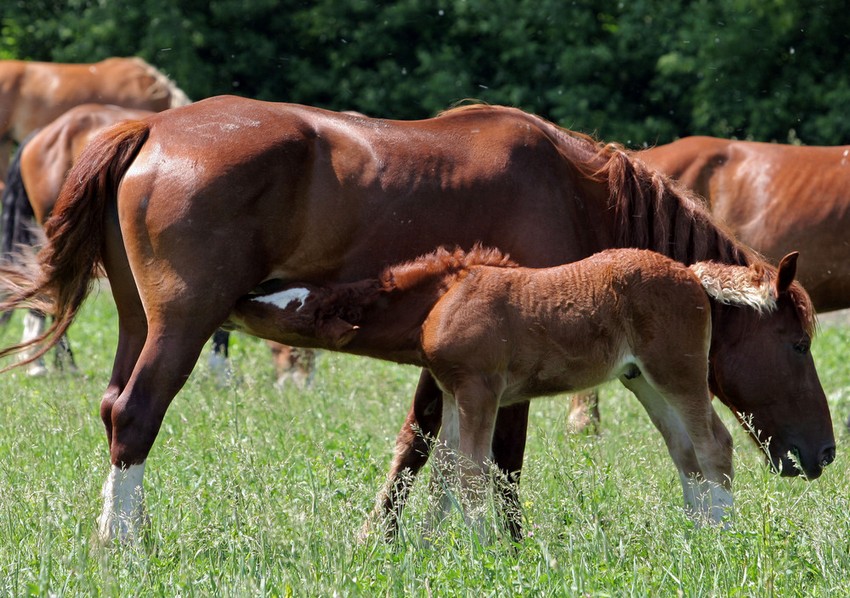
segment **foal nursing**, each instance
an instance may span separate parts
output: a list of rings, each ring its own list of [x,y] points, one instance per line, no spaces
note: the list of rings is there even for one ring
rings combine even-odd
[[[711,406],[708,380],[714,303],[733,304],[752,312],[755,322],[769,322],[779,296],[789,290],[794,276],[796,253],[784,258],[778,271],[701,262],[689,267],[653,252],[633,249],[607,250],[579,262],[546,269],[518,268],[498,251],[476,248],[470,252],[438,250],[415,261],[386,269],[379,278],[334,286],[288,285],[281,290],[243,298],[230,318],[234,327],[283,342],[297,342],[428,367],[444,392],[443,422],[438,449],[454,456],[457,471],[443,473],[458,476],[466,506],[476,502],[476,489],[486,475],[497,410],[502,406],[540,396],[587,389],[617,378],[638,397],[664,438],[681,479],[686,507],[697,518],[719,523],[732,505],[732,438]],[[453,460],[439,459],[444,467]]]

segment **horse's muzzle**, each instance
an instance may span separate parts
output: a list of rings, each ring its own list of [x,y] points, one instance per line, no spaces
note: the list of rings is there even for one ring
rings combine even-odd
[[[804,476],[808,480],[813,480],[818,478],[823,473],[823,469],[834,461],[836,453],[836,448],[834,444],[830,443],[822,448],[817,454],[816,459],[806,459],[799,449],[794,446],[783,456],[771,459],[773,469],[779,471],[782,477],[789,477]],[[793,454],[793,459],[787,455],[789,453]]]

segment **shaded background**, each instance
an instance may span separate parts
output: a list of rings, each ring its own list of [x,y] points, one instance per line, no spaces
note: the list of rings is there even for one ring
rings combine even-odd
[[[588,1],[542,0],[318,0],[309,2],[292,0],[0,0],[0,58],[89,63],[110,56],[139,55],[165,72],[194,99],[228,93],[269,100],[295,102],[389,118],[425,118],[466,98],[517,106],[571,128],[634,147],[664,143],[681,136],[701,134],[769,141],[830,145],[850,143],[850,59],[850,13],[843,2],[807,2],[803,0]]]

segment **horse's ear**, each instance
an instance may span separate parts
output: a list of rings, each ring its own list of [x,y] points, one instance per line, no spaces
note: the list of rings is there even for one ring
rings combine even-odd
[[[797,260],[800,253],[795,251],[788,254],[781,259],[778,268],[778,273],[776,281],[776,292],[777,296],[787,291],[794,279],[796,274],[797,264]]]
[[[330,342],[331,346],[335,349],[340,349],[349,343],[357,333],[359,326],[354,325],[336,316],[321,322],[319,332],[318,330],[319,337]]]

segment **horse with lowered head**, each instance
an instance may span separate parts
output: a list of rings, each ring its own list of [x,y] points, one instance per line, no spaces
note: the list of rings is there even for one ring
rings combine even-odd
[[[13,145],[21,142],[32,132],[48,124],[68,110],[80,104],[94,102],[157,112],[190,103],[188,97],[168,77],[139,57],[109,58],[93,64],[72,64],[11,60],[0,60],[0,182],[6,179],[6,170]]]
[[[100,404],[112,465],[105,482],[99,532],[104,539],[133,537],[142,521],[144,468],[169,405],[192,370],[208,338],[247,294],[294,281],[322,284],[350,282],[372,277],[388,264],[399,263],[447,245],[470,249],[477,243],[500,247],[522,266],[545,267],[577,261],[609,247],[651,248],[685,264],[708,260],[740,265],[758,264],[761,259],[714,222],[699,200],[613,146],[605,146],[520,110],[495,106],[470,106],[452,109],[432,119],[405,122],[369,118],[290,104],[278,104],[220,96],[114,126],[92,141],[72,168],[45,231],[48,241],[39,258],[39,271],[22,287],[15,289],[0,309],[20,308],[43,297],[57,319],[36,343],[45,351],[73,321],[100,263],[107,273],[118,310],[118,343],[112,374]],[[792,353],[794,393],[767,372],[748,370],[746,378],[736,374],[742,364],[710,356],[712,388],[739,416],[752,416],[753,434],[769,445],[771,462],[787,475],[803,473],[816,478],[835,445],[828,405],[807,350],[808,335],[784,335],[768,347]],[[442,392],[428,369],[423,370],[411,410],[401,430],[390,476],[394,481],[382,502],[389,514],[402,508],[408,479],[427,462],[430,436],[436,436],[442,423]],[[500,407],[494,433],[494,461],[513,483],[504,489],[508,503],[514,504],[525,445],[528,402]],[[716,343],[753,343],[732,326],[728,336],[718,335]],[[790,450],[799,456],[800,470],[784,458]],[[520,536],[518,521],[511,531]]]
[[[720,360],[742,364],[724,384],[731,392],[746,391],[750,371],[764,371],[777,378],[789,394],[794,392],[801,369],[795,355],[784,347],[785,334],[805,344],[813,331],[810,308],[803,288],[793,282],[797,253],[785,257],[777,270],[759,263],[748,268],[701,261],[688,267],[652,251],[632,249],[608,250],[571,264],[541,269],[518,268],[498,251],[477,248],[470,252],[440,250],[409,263],[389,267],[376,279],[324,287],[293,284],[274,292],[242,298],[231,313],[230,324],[245,332],[282,342],[315,343],[322,347],[427,367],[445,394],[439,448],[447,454],[437,465],[454,464],[459,470],[444,472],[439,479],[460,479],[461,495],[471,504],[479,501],[480,477],[487,471],[498,408],[540,396],[587,389],[617,378],[636,395],[663,436],[681,479],[686,508],[700,519],[719,523],[732,505],[732,440],[713,408],[709,380],[709,352]],[[815,478],[835,456],[831,447],[810,472]],[[776,413],[777,418],[794,420],[795,412]],[[728,342],[746,335],[753,344]],[[735,396],[733,402],[745,402],[749,397]]]

